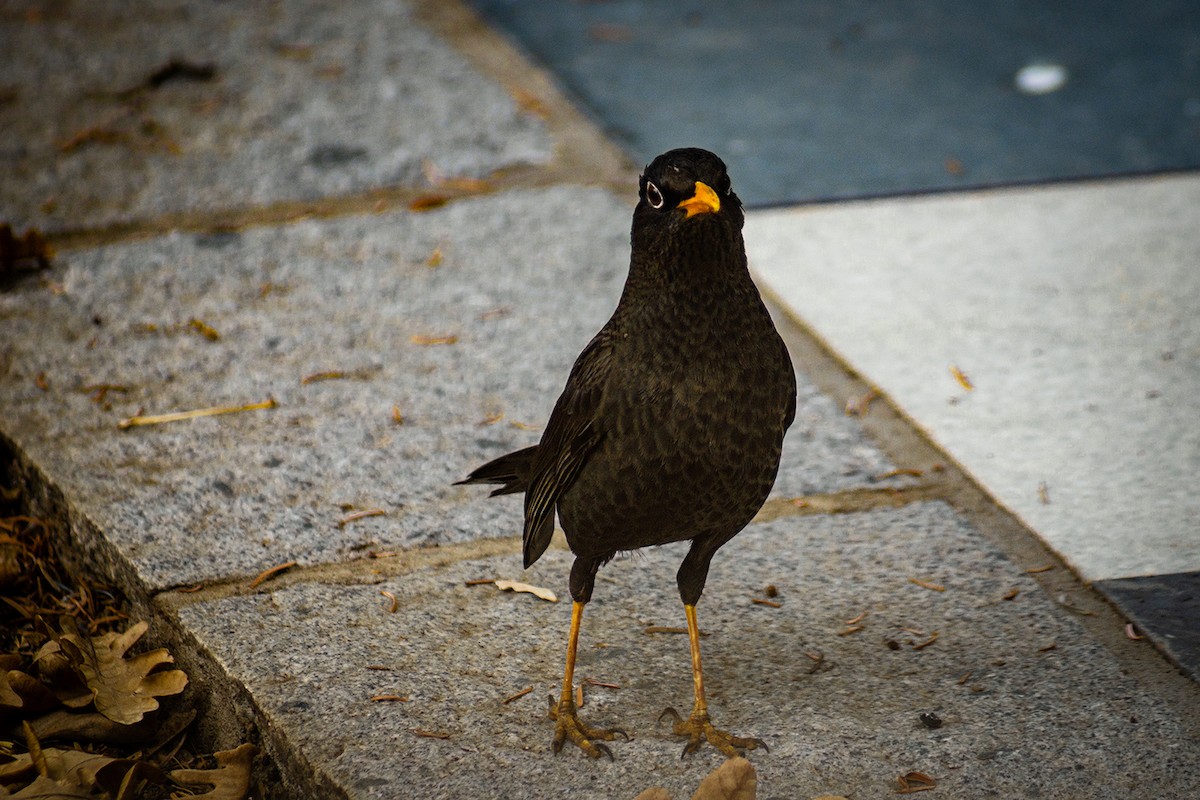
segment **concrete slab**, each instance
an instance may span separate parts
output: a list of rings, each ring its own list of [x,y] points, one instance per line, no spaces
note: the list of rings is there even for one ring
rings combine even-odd
[[[762,797],[850,796],[863,799],[894,797],[894,778],[913,769],[933,775],[944,795],[959,797],[1184,797],[1199,781],[1200,745],[1186,726],[1186,710],[1170,707],[1142,690],[1075,620],[944,504],[930,503],[871,513],[784,519],[750,527],[718,554],[699,613],[713,718],[735,731],[764,737],[772,750],[753,754]],[[545,701],[560,679],[569,607],[463,582],[483,578],[522,578],[564,594],[570,554],[556,548],[525,574],[512,557],[464,561],[416,574],[364,576],[365,585],[294,584],[289,588],[188,605],[177,613],[233,679],[245,683],[273,728],[290,739],[312,766],[355,798],[495,796],[498,785],[511,797],[630,797],[658,784],[685,798],[722,757],[710,749],[680,761],[680,745],[656,719],[664,705],[687,709],[692,695],[686,637],[643,632],[648,625],[680,626],[682,615],[672,576],[683,551],[672,545],[607,565],[585,617],[577,676],[621,687],[585,686],[585,720],[625,727],[635,740],[614,743],[615,762],[590,762],[572,749],[553,757]],[[752,604],[768,583],[779,588],[779,609]],[[942,583],[944,593],[917,586],[910,577]],[[920,723],[923,712],[943,720],[935,730]],[[845,635],[847,621],[861,616],[862,631]],[[392,614],[381,590],[395,593],[398,609]],[[372,702],[379,695],[399,695],[400,702]]]
[[[339,6],[305,0],[249,7],[184,0],[134,5],[112,0],[103,2],[7,4],[0,16],[0,39],[6,43],[6,69],[0,81],[0,162],[6,177],[0,185],[0,217],[19,229],[32,224],[49,231],[93,227],[184,211],[208,211],[316,198],[397,185],[424,185],[423,165],[428,161],[442,176],[482,177],[502,167],[548,161],[552,145],[541,121],[416,21],[407,3],[382,0]]]
[[[1200,470],[1200,295],[1200,175],[1189,175],[945,196],[907,198],[753,213],[746,226],[753,266],[782,299],[854,368],[874,382],[995,497],[1032,527],[1088,580],[1196,571],[1200,566],[1200,505],[1193,479]],[[968,390],[951,373],[957,367],[975,388]]]
[[[535,442],[576,356],[614,308],[627,268],[630,207],[602,190],[561,187],[462,201],[432,212],[341,219],[215,235],[177,235],[64,255],[53,270],[0,296],[0,428],[118,548],[150,589],[249,574],[292,560],[305,564],[364,557],[371,551],[519,533],[519,502],[483,502],[483,491],[449,485],[485,459]],[[830,400],[805,381],[777,491],[791,496],[865,485],[892,466]],[[272,396],[278,408],[118,431],[122,417],[262,402]],[[352,512],[377,508],[388,514],[339,525]],[[201,322],[220,337],[211,341],[192,320]],[[341,379],[304,381],[334,371]]]

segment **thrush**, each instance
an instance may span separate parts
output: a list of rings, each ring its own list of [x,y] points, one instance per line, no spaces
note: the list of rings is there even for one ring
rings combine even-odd
[[[662,716],[674,716],[674,734],[687,737],[684,756],[708,742],[730,756],[765,744],[759,739],[735,736],[712,725],[705,697],[696,611],[714,553],[748,524],[768,496],[779,466],[783,436],[795,416],[796,382],[790,357],[749,274],[742,235],[744,214],[722,159],[703,149],[683,148],[658,156],[643,170],[632,224],[630,269],[615,313],[578,356],[538,444],[500,457],[474,470],[462,483],[500,484],[491,496],[524,492],[523,565],[530,567],[550,545],[556,514],[575,558],[569,576],[572,611],[562,688],[557,704],[551,696],[550,716],[556,720],[553,749],[556,754],[568,739],[592,757],[613,756],[606,744],[624,731],[592,728],[581,722],[573,695],[573,675],[583,610],[591,598],[598,569],[620,552],[678,541],[692,542],[676,576],[687,622],[694,689],[693,711],[686,719],[670,708]]]

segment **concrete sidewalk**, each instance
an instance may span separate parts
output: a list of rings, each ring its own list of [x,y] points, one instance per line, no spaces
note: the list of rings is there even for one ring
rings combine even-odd
[[[691,698],[686,638],[646,630],[683,624],[673,577],[681,552],[670,546],[616,561],[602,571],[584,624],[578,676],[586,677],[584,719],[629,730],[611,763],[552,753],[544,700],[560,680],[569,608],[500,590],[480,579],[515,578],[565,593],[569,556],[559,542],[532,571],[519,569],[519,503],[450,484],[483,459],[534,441],[575,355],[612,309],[624,277],[635,172],[566,102],[546,77],[457,4],[376,1],[333,14],[320,4],[289,3],[267,13],[177,3],[134,18],[118,4],[5,16],[1,33],[24,53],[0,122],[19,144],[4,155],[21,179],[0,187],[0,217],[49,231],[62,249],[53,268],[0,292],[0,436],[36,512],[60,524],[71,558],[119,583],[189,672],[205,738],[216,748],[251,739],[265,748],[262,772],[275,797],[629,797],[658,784],[685,798],[722,757],[709,749],[685,760],[658,712]],[[1189,797],[1200,783],[1200,692],[1146,642],[1124,638],[1124,620],[907,423],[902,412],[877,399],[862,421],[844,414],[845,401],[868,387],[777,308],[800,371],[799,408],[775,492],[759,519],[718,555],[700,611],[712,711],[719,725],[767,740],[771,753],[753,753],[762,797],[893,797],[895,777],[915,769],[937,778],[936,795],[951,797]],[[128,417],[267,401],[275,407],[121,430]],[[215,67],[211,79],[175,78],[125,94],[172,60]],[[297,566],[254,588],[260,571],[294,561]],[[752,602],[776,586],[778,608]],[[930,730],[918,718],[929,711],[945,723]]]

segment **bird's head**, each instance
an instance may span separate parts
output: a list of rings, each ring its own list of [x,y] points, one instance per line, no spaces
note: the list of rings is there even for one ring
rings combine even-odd
[[[652,251],[661,251],[667,240],[700,236],[716,245],[720,239],[738,239],[744,220],[741,201],[733,191],[724,162],[713,153],[699,148],[682,148],[669,151],[657,157],[645,169],[639,182],[639,201],[633,218],[633,240]]]

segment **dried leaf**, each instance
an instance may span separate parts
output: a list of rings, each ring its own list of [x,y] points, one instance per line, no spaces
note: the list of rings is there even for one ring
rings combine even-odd
[[[125,774],[140,766],[138,762],[126,759],[118,759],[77,750],[67,750],[39,747],[33,737],[34,750],[15,756],[13,760],[0,767],[0,783],[12,788],[13,783],[33,780],[11,796],[25,800],[58,800],[62,798],[85,798],[93,796],[93,788],[99,786],[105,789],[119,785]],[[30,739],[28,729],[25,736]]]
[[[39,680],[19,670],[0,671],[0,712],[7,710],[20,711],[25,717],[56,705],[57,701],[53,693]]]
[[[659,787],[654,787],[645,790],[638,795],[634,800],[673,800],[670,794],[666,789]]]
[[[962,388],[967,391],[972,391],[975,387],[966,374],[959,369],[956,365],[951,365],[950,370],[952,375]]]
[[[911,793],[928,790],[936,788],[936,781],[928,775],[920,772],[913,771],[901,776],[897,778],[898,787],[896,791],[901,794]]]
[[[506,591],[511,591],[519,593],[528,593],[548,602],[558,602],[558,598],[554,592],[548,589],[520,582],[499,579],[494,581],[495,585],[500,589]]]
[[[217,752],[214,756],[219,766],[211,770],[184,769],[171,771],[168,776],[178,784],[191,785],[211,785],[214,789],[203,794],[191,796],[195,800],[244,800],[249,793],[250,787],[252,761],[259,751],[253,744],[245,743],[232,750]]]
[[[158,697],[181,693],[188,683],[187,675],[180,670],[155,671],[162,665],[173,663],[173,657],[163,648],[126,658],[125,654],[149,628],[145,621],[135,624],[123,633],[109,633],[88,640],[73,633],[64,634],[58,639],[63,652],[83,678],[93,694],[96,710],[114,722],[129,725],[139,722],[145,714],[159,708]]]
[[[60,702],[69,708],[84,708],[92,703],[93,695],[81,675],[63,652],[57,639],[51,639],[42,646],[34,657],[34,664],[43,683],[50,688]]]
[[[753,766],[746,758],[736,757],[726,761],[706,777],[692,796],[692,800],[754,800],[756,796],[757,777]]]

